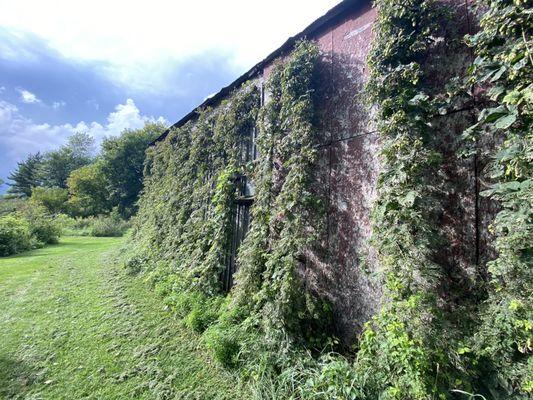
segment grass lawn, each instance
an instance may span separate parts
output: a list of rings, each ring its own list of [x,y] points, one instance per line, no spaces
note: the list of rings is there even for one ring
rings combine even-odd
[[[248,399],[248,395],[239,389],[236,378],[213,362],[205,352],[197,336],[185,330],[163,307],[160,301],[140,279],[126,276],[119,266],[113,265],[112,254],[121,244],[121,238],[64,237],[60,244],[10,257],[0,258],[0,398],[12,399]]]

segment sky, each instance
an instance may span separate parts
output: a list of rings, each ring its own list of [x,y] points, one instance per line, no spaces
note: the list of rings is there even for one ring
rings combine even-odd
[[[18,162],[31,153],[44,152],[59,147],[75,132],[88,132],[99,144],[103,138],[118,135],[124,129],[142,127],[146,121],[159,120],[172,125],[205,99],[227,85],[282,44],[289,37],[299,32],[341,0],[229,0],[225,1],[211,0],[152,0],[148,1],[124,0],[0,0],[0,179],[5,181]],[[5,183],[0,188],[0,194],[8,188]]]

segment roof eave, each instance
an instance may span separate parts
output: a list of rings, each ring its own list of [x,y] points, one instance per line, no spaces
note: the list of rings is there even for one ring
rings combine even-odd
[[[222,89],[214,95],[208,98],[178,121],[172,125],[151,144],[154,144],[165,139],[169,132],[173,129],[181,127],[189,121],[195,119],[198,115],[198,111],[218,104],[231,93],[238,88],[244,83],[254,78],[262,72],[265,66],[269,65],[272,61],[291,51],[297,41],[306,38],[330,27],[339,21],[348,11],[352,11],[370,2],[370,0],[343,0],[321,17],[316,20],[299,33],[291,37],[278,48],[257,64],[230,84]]]

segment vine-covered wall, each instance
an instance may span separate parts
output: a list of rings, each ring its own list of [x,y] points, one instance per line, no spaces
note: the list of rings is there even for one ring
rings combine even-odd
[[[170,307],[182,317],[186,326],[203,334],[216,359],[228,367],[242,367],[244,379],[259,383],[273,378],[279,398],[430,399],[479,394],[496,398],[527,398],[531,393],[531,306],[532,180],[530,15],[525,2],[518,0],[486,0],[475,7],[468,1],[377,0],[373,8],[367,1],[278,58],[214,109],[199,110],[196,118],[177,128],[149,150],[145,173],[145,187],[134,229],[128,268],[149,278]],[[241,183],[244,176],[255,187],[249,232],[237,251],[233,286],[228,294],[220,278],[226,267],[235,231],[235,204],[243,198]],[[257,157],[242,157],[251,140],[257,148]]]

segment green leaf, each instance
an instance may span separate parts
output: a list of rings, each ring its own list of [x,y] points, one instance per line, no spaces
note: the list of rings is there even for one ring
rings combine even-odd
[[[501,77],[503,74],[507,69],[507,67],[506,66],[502,66],[499,70],[497,70],[495,74],[492,77],[490,81],[490,82],[494,82],[501,78]]]
[[[409,100],[409,104],[413,105],[417,105],[428,100],[429,98],[429,96],[424,93],[420,93],[416,95],[411,99]]]
[[[489,90],[489,95],[491,100],[496,101],[501,94],[505,92],[505,87],[501,86],[495,86]]]
[[[508,190],[515,191],[520,189],[521,183],[517,181],[511,181],[513,182],[502,183],[504,184],[497,185],[497,189],[506,191]]]
[[[526,190],[533,186],[533,180],[531,179],[529,179],[522,182],[521,181],[520,188],[522,190]]]
[[[484,82],[488,80],[494,73],[494,70],[492,70],[489,72],[478,81],[483,82]]]
[[[418,194],[414,191],[409,191],[405,196],[405,197],[400,200],[400,203],[404,206],[405,206],[409,207],[413,205],[416,199],[417,195]]]
[[[514,90],[510,92],[503,98],[502,103],[507,104],[517,104],[519,101],[521,97],[521,93],[519,91],[515,90]]]
[[[517,120],[517,116],[514,114],[509,114],[505,116],[498,119],[495,125],[497,129],[506,129],[510,127]]]
[[[500,107],[484,110],[484,112],[480,114],[480,118],[485,121],[483,122],[489,123],[493,122],[504,116],[508,114],[507,110],[502,106],[498,106]]]

